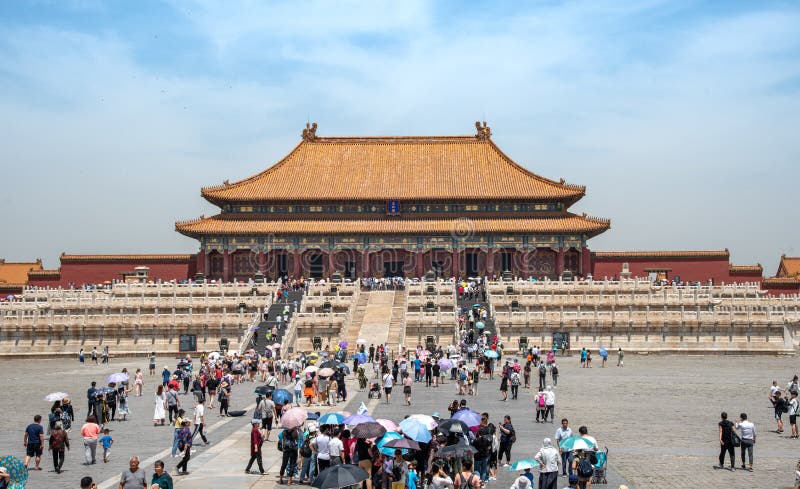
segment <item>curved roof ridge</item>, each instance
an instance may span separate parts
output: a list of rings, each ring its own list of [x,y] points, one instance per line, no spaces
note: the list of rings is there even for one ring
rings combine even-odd
[[[537,174],[529,170],[508,156],[489,138],[486,140],[492,148],[495,151],[507,162],[524,174],[528,176],[547,183],[567,189],[580,191],[584,195],[586,187],[567,183],[562,179],[557,182]]]
[[[264,170],[251,176],[233,183],[232,184],[225,180],[223,184],[201,188],[201,196],[205,197],[207,192],[211,192],[236,187],[259,178],[277,170],[280,166],[289,160],[289,159],[306,141],[301,140],[295,147],[275,164],[270,166]]]

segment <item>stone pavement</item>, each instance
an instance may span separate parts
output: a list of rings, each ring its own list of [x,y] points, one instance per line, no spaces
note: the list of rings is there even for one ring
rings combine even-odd
[[[624,478],[632,488],[671,487],[791,488],[799,441],[775,433],[767,397],[768,387],[774,378],[784,385],[796,370],[796,360],[787,357],[679,356],[641,356],[628,354],[625,367],[579,369],[576,357],[559,358],[562,375],[557,388],[556,419],[567,416],[573,429],[585,423],[602,446],[609,446],[609,489],[615,489]],[[46,393],[60,389],[72,394],[80,416],[85,413],[84,392],[90,378],[99,380],[122,367],[146,366],[146,360],[127,359],[108,367],[78,367],[77,362],[65,364],[64,359],[35,361],[1,360],[0,380],[4,395],[0,397],[0,431],[0,454],[24,455],[21,441],[23,429],[34,413],[46,414],[50,405],[40,400]],[[139,454],[148,473],[152,470],[152,456],[162,456],[172,474],[176,460],[162,453],[171,443],[171,430],[150,425],[153,378],[146,377],[145,397],[132,399],[133,421],[112,424],[116,442],[111,463],[84,467],[80,440],[67,456],[66,471],[59,476],[52,472],[52,460],[45,454],[42,472],[32,472],[29,488],[74,488],[80,477],[87,474],[102,482],[101,487],[113,487],[130,454]],[[212,446],[199,446],[190,463],[190,476],[174,477],[180,489],[237,487],[274,488],[280,461],[274,442],[265,445],[265,476],[243,474],[248,457],[248,418],[218,418],[210,416]],[[509,413],[518,432],[518,441],[512,450],[512,458],[532,457],[544,436],[552,437],[557,425],[533,423],[531,390],[522,390],[518,401],[499,402],[499,380],[481,382],[478,398],[466,397],[471,408],[490,413],[494,423]],[[718,417],[721,410],[727,410],[732,419],[744,410],[756,424],[759,436],[755,452],[755,472],[714,470],[718,449],[716,443]],[[405,414],[441,412],[446,415],[446,405],[457,397],[452,383],[435,389],[415,384],[411,407],[404,407],[401,393],[393,397],[391,405],[369,401],[370,414],[399,421]],[[253,402],[251,384],[246,384],[234,392],[234,405],[243,408]],[[367,396],[349,385],[350,403],[336,408],[353,411]],[[509,488],[513,475],[501,470],[498,482],[490,483],[489,488]]]

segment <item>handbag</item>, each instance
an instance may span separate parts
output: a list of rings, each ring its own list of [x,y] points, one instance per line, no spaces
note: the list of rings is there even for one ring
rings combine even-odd
[[[735,432],[731,432],[731,443],[733,447],[740,447],[741,443],[741,438]]]

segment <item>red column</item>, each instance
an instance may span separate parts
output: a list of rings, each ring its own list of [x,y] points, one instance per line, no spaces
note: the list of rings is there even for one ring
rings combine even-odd
[[[588,247],[583,247],[581,251],[581,272],[583,276],[590,274],[592,274],[591,263],[591,253]]]
[[[207,268],[206,264],[207,260],[207,255],[205,250],[201,249],[197,255],[196,262],[197,260],[197,272],[205,275]],[[194,277],[189,277],[192,278]]]
[[[232,257],[228,249],[225,249],[223,253],[223,274],[222,278],[223,282],[230,282],[232,278],[231,276],[232,268]]]
[[[361,258],[362,258],[361,276],[364,278],[370,277],[369,251],[366,247],[362,252]]]
[[[299,279],[301,274],[300,263],[301,257],[301,253],[299,249],[296,249],[293,251],[292,270],[293,279]]]
[[[328,277],[330,278],[336,270],[335,259],[335,251],[329,249],[328,254]]]
[[[494,248],[489,248],[487,252],[486,257],[485,275],[490,276],[494,273],[494,261],[495,257]]]
[[[416,276],[421,279],[424,275],[424,251],[419,251],[419,250],[414,253],[415,258]]]
[[[564,271],[564,251],[563,247],[559,247],[557,252],[556,261],[556,273],[557,277],[561,277]]]
[[[451,261],[452,259],[451,268],[451,276],[457,279],[459,278],[459,264],[460,256],[458,250],[454,249],[451,253]]]
[[[522,269],[520,274],[523,279],[528,279],[530,275],[529,276],[530,264],[530,251],[528,248],[524,248],[521,250],[522,256],[521,265]]]

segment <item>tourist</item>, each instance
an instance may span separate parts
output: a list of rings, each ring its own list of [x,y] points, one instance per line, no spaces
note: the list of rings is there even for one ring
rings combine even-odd
[[[129,461],[129,468],[123,471],[120,477],[119,489],[141,489],[139,488],[147,489],[147,479],[145,471],[139,467],[139,458],[136,456],[132,456]]]
[[[192,436],[193,437],[199,433],[205,445],[209,445],[209,442],[206,437],[205,432],[205,419],[204,414],[205,412],[204,401],[201,399],[195,407],[194,412],[195,416],[194,420],[195,426]]]
[[[580,352],[580,360],[581,368],[585,368],[586,367],[587,353],[586,348],[582,348]]]
[[[338,381],[336,376],[332,376],[327,386],[328,390],[328,399],[327,406],[337,406],[338,386]]]
[[[624,366],[624,360],[623,362],[624,356],[623,348],[619,347],[618,352],[618,359],[617,366],[620,367]]]
[[[44,441],[44,429],[41,425],[41,415],[34,415],[34,422],[28,425],[25,430],[23,445],[26,449],[26,456],[24,462],[25,467],[27,468],[30,460],[33,456],[35,464],[34,470],[41,470],[40,464],[43,451]]]
[[[727,419],[727,412],[721,412],[721,420],[718,424],[719,428],[719,439],[720,445],[719,464],[716,468],[722,469],[724,466],[725,453],[729,453],[730,463],[730,471],[735,469],[734,432],[733,433],[734,424]]]
[[[223,380],[220,384],[217,397],[220,404],[218,417],[228,416],[229,403],[230,395],[229,387],[229,383]]]
[[[561,426],[556,430],[555,437],[556,442],[560,454],[562,470],[562,476],[572,475],[572,467],[573,455],[571,451],[566,451],[561,449],[561,442],[565,439],[573,436],[573,431],[568,427],[568,418],[563,418],[561,421]]]
[[[342,465],[344,462],[344,445],[341,439],[341,433],[337,433],[334,427],[334,432],[331,437],[329,442],[330,462],[331,465]]]
[[[182,427],[179,436],[179,441],[178,448],[182,453],[183,459],[176,465],[177,475],[184,475],[188,474],[188,463],[190,459],[193,436],[190,426],[190,420],[184,419],[182,422]]]
[[[275,404],[272,398],[272,392],[267,392],[264,398],[259,403],[258,407],[261,411],[261,428],[263,431],[264,441],[269,441],[270,433],[272,429],[273,421],[275,413]]]
[[[71,430],[72,423],[74,420],[74,410],[69,397],[62,399],[62,404],[61,408],[62,412],[61,420],[63,429],[69,433]]]
[[[135,395],[140,398],[143,394],[143,374],[140,368],[137,368],[135,375],[134,383],[135,387]]]
[[[500,386],[500,390],[502,395],[503,396],[501,400],[503,401],[507,401],[508,395],[508,390],[509,380],[507,372],[503,373]]]
[[[389,369],[384,369],[383,382],[384,390],[386,399],[386,403],[389,404],[390,402],[391,395],[394,379],[393,375],[387,370]]]
[[[253,419],[251,423],[250,444],[250,458],[244,473],[249,474],[254,461],[258,464],[260,474],[264,474],[265,472],[262,459],[262,447],[264,439],[259,428],[260,419]]]
[[[104,364],[108,364],[109,360],[109,350],[108,346],[104,346],[102,352],[102,363]]]
[[[550,438],[544,438],[541,448],[533,458],[541,464],[541,470],[539,480],[539,489],[557,489],[557,485],[559,466],[561,462],[561,458],[557,449],[552,446],[552,442]]]
[[[405,488],[405,484],[408,472],[408,463],[402,458],[402,449],[395,449],[394,453],[394,457],[390,458],[387,457],[384,466],[384,470],[383,475],[384,481],[383,488],[400,489]]]
[[[783,429],[782,414],[788,411],[788,404],[786,400],[782,396],[782,391],[777,389],[774,393],[774,397],[772,401],[774,408],[774,417],[776,422],[777,428],[776,433],[783,433]]]
[[[118,408],[118,412],[121,416],[120,421],[127,421],[127,417],[130,413],[130,407],[128,399],[128,393],[132,390],[127,387],[127,382],[123,382],[117,390]]]
[[[287,485],[291,486],[293,482],[293,478],[296,471],[298,454],[298,440],[300,436],[298,428],[288,428],[283,431],[280,441],[282,449],[282,460],[279,472],[279,483],[283,485],[284,481],[283,477],[285,473],[288,479]]]
[[[554,421],[555,394],[552,389],[552,386],[549,385],[545,387],[544,395],[545,401],[545,406],[544,421],[548,421],[547,420],[549,414],[550,419],[550,423]]]
[[[435,489],[454,489],[454,485],[453,480],[445,471],[442,466],[434,462],[433,469],[432,473],[430,477],[430,482],[429,486]],[[468,486],[470,485],[465,483],[466,485]],[[370,489],[369,487],[366,489]]]
[[[159,489],[174,489],[173,481],[171,477],[165,470],[164,462],[162,460],[158,460],[154,462],[154,472],[151,480],[151,484],[158,485]]]
[[[295,405],[299,408],[303,395],[304,381],[299,374],[294,381],[294,395]],[[360,375],[363,375],[363,368],[359,366]]]
[[[534,398],[534,404],[536,411],[536,423],[542,422],[543,424],[546,420],[546,398],[543,390],[539,390]]]
[[[521,383],[521,379],[520,375],[516,370],[512,370],[510,377],[511,390],[512,394],[512,399],[516,400],[518,397],[518,390]]]
[[[598,445],[596,439],[588,434],[588,428],[585,426],[580,426],[578,430],[579,436],[587,440],[591,445],[591,450],[596,451],[598,450]]]
[[[484,487],[484,484],[480,477],[472,472],[472,462],[468,459],[464,459],[461,464],[461,471],[456,476],[453,482],[454,489],[478,489]]]
[[[789,401],[789,407],[788,412],[790,420],[791,432],[790,438],[798,438],[797,417],[799,411],[800,413],[800,400],[798,400],[798,390],[790,390],[790,394],[791,398]]]
[[[408,372],[404,372],[402,382],[403,387],[403,391],[407,405],[407,406],[411,406],[411,397],[412,381],[410,376]]]
[[[57,474],[61,474],[61,468],[64,462],[65,450],[69,450],[70,446],[68,435],[66,431],[63,428],[61,423],[57,422],[49,438],[49,450],[51,451],[53,459],[54,469]]]
[[[205,383],[205,387],[208,394],[207,398],[209,402],[208,408],[214,410],[214,401],[216,398],[219,382],[212,371],[210,375],[206,378]]]
[[[96,452],[98,440],[98,436],[100,432],[100,428],[94,415],[91,415],[87,417],[85,424],[81,427],[81,436],[83,437],[85,452],[85,465],[95,464],[96,460]]]
[[[327,433],[328,429],[327,425],[320,428],[319,434],[315,437],[311,443],[311,448],[316,456],[317,464],[317,473],[319,474],[330,466],[330,452],[329,448],[330,438]]]
[[[511,462],[511,450],[512,446],[516,440],[516,434],[509,415],[505,415],[502,423],[498,427],[500,431],[500,438],[498,458],[498,462],[502,463],[504,453],[506,456],[506,463],[502,466],[508,467]]]
[[[589,451],[581,450],[575,450],[574,458],[572,462],[574,475],[577,475],[579,487],[583,489],[589,489],[591,485],[591,479],[594,472],[594,468],[592,464],[592,460]]]
[[[316,453],[313,448],[312,443],[315,439],[317,435],[317,424],[312,422],[308,426],[308,432],[303,435],[302,442],[299,449],[299,454],[302,458],[302,465],[300,475],[300,484],[310,484],[316,474],[316,468],[317,464]],[[371,481],[367,478],[367,489],[371,489]],[[363,460],[359,455],[359,466],[363,467],[361,461]],[[369,467],[364,469],[369,473],[371,470],[371,462]],[[369,457],[365,460],[369,463]]]
[[[109,421],[114,421],[116,416],[118,393],[117,395],[116,383],[113,382],[108,384],[109,391],[108,389],[105,395],[105,403],[106,407],[109,412],[107,419]],[[106,418],[104,415],[104,425]]]
[[[586,367],[588,368],[592,368],[592,355],[590,350],[587,350],[586,353]]]
[[[529,360],[527,360],[523,368],[524,389],[525,388],[530,388],[530,380],[532,371],[532,367],[531,366],[532,362]]]
[[[97,485],[96,484],[91,477],[87,476],[84,477],[80,479],[80,488],[83,489],[97,489]]]
[[[106,463],[110,460],[111,448],[114,442],[112,437],[108,428],[103,428],[103,436],[99,438],[98,442],[102,445],[103,449],[103,462]]]
[[[96,417],[98,413],[94,412],[96,393],[97,393],[96,382],[92,380],[90,387],[87,391],[87,401],[88,403],[87,416],[94,414]]]
[[[162,386],[167,387],[169,382],[175,377],[171,374],[171,373],[168,366],[164,366],[164,367],[161,374],[162,376]]]
[[[173,414],[177,417],[178,411],[181,405],[178,393],[175,389],[168,389],[165,395],[168,411],[168,418],[170,423],[174,422]],[[158,386],[158,388],[164,388],[164,386]]]
[[[171,455],[173,458],[177,456],[179,443],[179,436],[182,429],[184,419],[183,417],[185,413],[184,409],[179,409],[175,417],[175,420],[173,426],[173,443],[171,451]]]
[[[553,386],[557,386],[559,371],[558,363],[554,362],[551,366],[551,374],[553,385]]]
[[[164,392],[164,386],[158,386],[156,391],[154,395],[154,413],[153,420],[154,426],[165,425],[167,402],[167,397]]]
[[[149,375],[155,375],[156,363],[156,353],[152,351],[149,357]]]
[[[98,365],[98,357],[97,348],[95,347],[93,347],[91,354],[91,358],[92,362],[96,365]]]
[[[84,350],[82,347],[79,352],[79,362],[83,367],[85,364],[85,359]]]
[[[741,413],[738,421],[735,425],[735,428],[740,430],[741,446],[741,455],[742,469],[753,470],[753,455],[754,445],[756,442],[756,430],[754,424],[747,419],[747,413]],[[746,451],[749,456],[749,466],[745,467],[745,457]]]
[[[543,390],[546,384],[547,367],[544,363],[540,363],[538,367],[539,381],[539,385],[538,389],[541,391]]]

